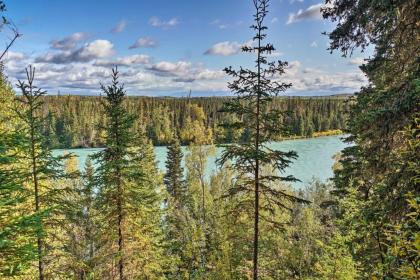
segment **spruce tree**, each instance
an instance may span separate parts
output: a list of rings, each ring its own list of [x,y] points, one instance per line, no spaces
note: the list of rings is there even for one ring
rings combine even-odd
[[[114,257],[117,263],[117,269],[120,280],[125,280],[124,273],[124,266],[125,262],[124,255],[124,248],[125,230],[124,226],[126,209],[124,209],[126,199],[130,199],[127,188],[127,172],[130,166],[129,158],[133,155],[128,151],[134,136],[130,131],[134,121],[134,117],[126,112],[122,105],[124,100],[125,92],[123,86],[119,84],[118,77],[118,71],[116,68],[112,70],[112,82],[110,86],[100,86],[105,95],[104,110],[107,119],[106,134],[106,148],[95,156],[98,162],[97,178],[99,187],[99,191],[102,207],[101,211],[105,219],[111,230],[108,241],[115,246],[109,245],[112,249],[116,246]]]
[[[18,120],[13,112],[15,95],[11,87],[3,73],[3,69],[0,69],[0,105],[0,268],[0,277],[23,275],[30,266],[31,262],[37,259],[37,249],[35,243],[36,228],[40,217],[26,210],[31,201],[31,194],[25,186],[24,174],[20,168],[16,151],[22,150],[21,135],[15,130],[23,124]]]
[[[182,166],[182,162],[183,156],[180,144],[179,139],[175,136],[172,142],[168,147],[168,150],[166,164],[166,172],[164,178],[164,182],[166,186],[168,192],[173,198],[176,202],[182,205],[185,201],[186,195],[186,187],[184,179],[184,171]]]
[[[124,87],[118,82],[119,74],[116,68],[112,70],[112,83],[108,86],[101,86],[105,96],[103,105],[107,120],[105,128],[106,134],[106,148],[94,156],[97,161],[96,182],[98,189],[98,199],[97,203],[101,216],[101,253],[103,258],[102,271],[102,277],[106,278],[116,274],[120,280],[135,279],[143,275],[153,275],[152,272],[147,272],[148,267],[154,266],[157,275],[160,265],[155,261],[146,262],[146,258],[153,260],[152,256],[159,256],[159,230],[157,226],[160,222],[160,185],[156,182],[161,179],[157,173],[153,153],[150,147],[141,135],[136,135],[132,130],[135,117],[127,112],[123,104],[125,97]]]
[[[25,187],[29,189],[33,200],[32,207],[32,213],[40,218],[37,221],[36,239],[38,264],[38,275],[40,280],[47,279],[45,257],[50,253],[51,245],[47,248],[45,240],[48,236],[46,228],[48,224],[53,224],[54,215],[58,213],[61,207],[58,201],[59,191],[53,182],[64,177],[61,165],[61,161],[66,157],[55,157],[47,144],[48,141],[42,132],[45,125],[45,119],[41,115],[40,110],[42,107],[42,97],[47,93],[34,85],[35,69],[31,65],[26,71],[27,81],[19,81],[18,86],[21,91],[22,96],[17,99],[20,103],[16,111],[17,116],[23,124],[19,130],[21,137],[20,141],[21,147],[17,154],[20,166],[23,171],[22,175],[25,181]]]
[[[222,165],[229,160],[233,160],[233,166],[242,176],[242,180],[233,188],[229,188],[228,195],[232,196],[244,193],[253,193],[254,224],[253,249],[253,279],[258,279],[258,254],[260,233],[259,228],[259,222],[262,214],[261,209],[271,211],[275,207],[281,207],[285,206],[284,200],[295,202],[303,201],[274,185],[275,182],[283,181],[288,182],[297,181],[293,176],[282,176],[282,172],[297,155],[294,151],[284,152],[270,149],[267,144],[275,139],[274,137],[283,134],[285,130],[280,121],[281,111],[273,109],[268,110],[268,106],[275,96],[289,88],[291,84],[278,81],[275,77],[284,73],[287,62],[267,62],[267,56],[275,50],[272,44],[262,42],[266,39],[264,20],[267,16],[269,0],[252,0],[256,11],[254,15],[254,23],[250,28],[256,32],[252,45],[242,47],[243,52],[256,54],[255,69],[248,69],[242,68],[235,70],[231,67],[225,68],[225,72],[234,78],[234,81],[229,83],[229,89],[238,96],[230,101],[226,102],[222,112],[235,114],[239,121],[224,126],[240,128],[250,133],[249,137],[243,143],[227,145],[219,161]],[[269,167],[274,174],[262,174],[262,167]],[[266,202],[264,205],[259,204],[263,198]],[[250,205],[244,203],[240,205]]]

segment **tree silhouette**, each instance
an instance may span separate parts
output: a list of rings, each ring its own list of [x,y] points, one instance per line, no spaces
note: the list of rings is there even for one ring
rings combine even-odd
[[[228,190],[227,196],[232,196],[244,193],[253,193],[254,223],[253,252],[253,279],[258,279],[259,220],[262,214],[260,210],[272,211],[276,207],[287,207],[284,202],[286,200],[292,202],[305,202],[274,185],[274,182],[283,181],[290,182],[298,180],[292,176],[282,176],[281,174],[293,159],[297,158],[297,154],[293,151],[284,152],[270,149],[267,144],[275,139],[276,135],[283,135],[287,132],[281,121],[283,113],[279,110],[273,109],[269,110],[268,106],[275,97],[289,88],[292,84],[279,81],[277,77],[283,74],[287,63],[282,61],[268,62],[267,55],[271,54],[275,49],[271,43],[262,44],[267,35],[263,32],[268,28],[263,24],[268,12],[269,0],[253,0],[255,10],[254,23],[250,28],[256,32],[252,44],[243,46],[242,51],[246,53],[255,53],[257,57],[255,61],[255,69],[248,69],[242,68],[235,70],[231,67],[225,68],[225,72],[235,79],[227,85],[231,91],[236,94],[236,98],[225,103],[222,112],[233,114],[237,116],[238,121],[222,124],[228,128],[238,128],[249,132],[249,137],[240,143],[225,146],[225,150],[219,160],[219,164],[224,164],[229,160],[233,160],[233,166],[243,180],[238,180],[236,186]],[[270,167],[273,174],[262,174],[262,167]],[[261,208],[261,199],[265,199],[267,203]],[[250,207],[250,203],[242,203],[246,207]]]

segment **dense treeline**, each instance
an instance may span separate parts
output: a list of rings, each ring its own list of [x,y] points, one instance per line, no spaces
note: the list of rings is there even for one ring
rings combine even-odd
[[[229,99],[221,97],[197,98],[163,98],[141,97],[128,97],[123,104],[129,113],[138,116],[132,129],[136,131],[145,133],[154,145],[169,145],[173,129],[177,131],[183,144],[189,144],[191,140],[188,135],[196,116],[195,108],[199,107],[203,109],[206,128],[210,130],[213,136],[212,141],[216,143],[233,142],[236,138],[247,137],[244,133],[223,129],[219,125],[226,120],[226,114],[219,112],[223,103]],[[57,148],[82,147],[95,147],[104,145],[104,140],[98,129],[98,125],[104,125],[106,120],[101,113],[101,97],[83,96],[44,96],[42,114],[47,117],[44,133],[50,140],[50,146]],[[288,135],[309,137],[318,132],[343,129],[345,124],[347,108],[346,99],[341,97],[315,97],[311,98],[297,97],[285,97],[283,98],[275,98],[268,108],[269,110],[278,109],[286,113],[280,121],[289,129]],[[189,110],[189,105],[195,105]]]

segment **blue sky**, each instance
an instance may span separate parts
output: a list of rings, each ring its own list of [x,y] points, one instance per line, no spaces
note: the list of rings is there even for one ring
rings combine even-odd
[[[182,94],[190,90],[197,95],[225,95],[227,78],[221,70],[227,65],[252,67],[253,56],[239,53],[240,46],[249,43],[253,35],[248,27],[252,22],[253,7],[251,0],[219,0],[207,1],[187,0],[121,1],[100,0],[83,0],[63,1],[32,0],[28,1],[6,1],[9,16],[23,35],[16,43],[6,58],[5,67],[8,75],[12,82],[23,78],[23,68],[30,64],[36,65],[38,84],[53,94],[60,93],[81,94],[99,94],[99,83],[107,81],[112,65],[118,65],[129,95],[165,95]],[[366,54],[355,53],[352,58],[342,58],[339,53],[330,54],[327,48],[328,38],[320,33],[333,30],[334,25],[322,19],[319,11],[322,1],[308,0],[271,0],[270,11],[265,23],[268,27],[268,40],[274,44],[277,50],[271,58],[289,61],[290,65],[284,78],[295,86],[288,93],[292,95],[311,95],[349,93],[353,92],[366,82],[358,67]]]

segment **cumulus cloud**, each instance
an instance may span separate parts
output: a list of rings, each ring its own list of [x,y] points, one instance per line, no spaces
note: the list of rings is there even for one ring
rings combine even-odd
[[[278,18],[276,17],[275,17],[271,19],[271,23],[275,23],[278,22]]]
[[[237,42],[223,41],[225,42],[220,42],[215,44],[204,53],[204,54],[209,55],[214,55],[229,56],[234,55],[239,53],[243,44],[241,44]]]
[[[144,64],[149,64],[151,59],[148,55],[140,54],[136,54],[138,55],[134,55],[122,57],[115,60],[100,60],[95,62],[94,65],[97,66],[109,67],[118,66],[134,66]]]
[[[52,95],[58,91],[77,94],[100,94],[100,83],[108,83],[110,76],[110,67],[117,65],[123,66],[121,70],[121,82],[125,84],[128,94],[132,95],[141,94],[170,94],[174,92],[181,92],[190,89],[194,91],[215,91],[219,92],[226,91],[226,78],[223,71],[208,69],[203,64],[186,61],[177,61],[173,62],[165,61],[154,63],[149,56],[142,54],[124,56],[113,59],[106,57],[107,52],[94,52],[98,46],[95,41],[73,51],[60,51],[53,54],[46,54],[41,57],[29,56],[22,53],[9,52],[9,57],[4,60],[7,75],[10,77],[12,84],[16,84],[16,80],[25,78],[24,68],[31,63],[37,70],[36,78],[38,86],[46,90]],[[77,63],[63,63],[69,61],[74,62],[76,59]],[[66,57],[58,59],[59,55]],[[95,59],[90,60],[94,55]]]
[[[351,65],[355,65],[359,66],[365,63],[365,59],[360,57],[355,57],[357,58],[353,58],[347,63]]]
[[[157,42],[153,39],[149,37],[144,37],[137,39],[130,47],[129,45],[129,49],[141,48],[142,47],[153,48],[157,46]]]
[[[63,64],[75,62],[87,62],[95,59],[100,58],[106,57],[112,55],[114,51],[113,46],[111,42],[107,40],[103,40],[99,39],[85,45],[75,50],[71,51],[66,51],[54,53],[47,53],[43,55],[36,58],[34,62],[43,63],[48,63]]]
[[[154,27],[160,27],[166,29],[173,27],[179,24],[179,22],[177,18],[172,18],[167,21],[162,20],[157,17],[153,17],[149,19],[149,24]]]
[[[154,72],[158,75],[165,76],[185,76],[188,72],[191,66],[191,62],[181,61],[174,63],[169,62],[165,61],[161,61],[148,67],[148,69]]]
[[[26,58],[26,55],[24,53],[18,52],[8,51],[3,58],[3,62],[12,61],[20,61]]]
[[[316,41],[313,41],[310,45],[310,47],[315,47],[313,48],[318,47],[318,45]]]
[[[81,32],[76,32],[71,35],[59,40],[54,40],[50,42],[51,48],[61,50],[70,50],[75,48],[79,42],[86,38],[88,34]]]
[[[225,74],[223,71],[218,70],[214,70],[204,69],[197,74],[196,79],[199,80],[213,80],[217,79],[222,78],[226,75]]]
[[[353,92],[359,89],[364,84],[368,81],[366,78],[360,71],[344,72],[329,72],[318,69],[308,68],[302,68],[302,63],[299,61],[291,61],[285,70],[285,74],[281,77],[277,77],[279,80],[292,83],[291,92],[311,92],[312,94],[323,93],[336,93]]]
[[[122,20],[116,24],[111,30],[111,33],[120,33],[124,31],[127,25],[127,21],[126,20]]]
[[[159,76],[166,77],[173,77],[173,81],[178,82],[192,82],[198,80],[213,80],[218,79],[224,77],[224,73],[221,71],[217,71],[204,68],[202,65],[195,65],[190,62],[184,61],[179,61],[175,63],[170,62],[166,61],[161,61],[146,68]]]
[[[290,24],[305,20],[322,20],[321,9],[324,5],[320,3],[308,7],[308,8],[304,10],[302,9],[299,10],[295,13],[290,13],[287,21],[286,24]]]
[[[24,69],[26,66],[32,62],[30,58],[26,54],[19,52],[8,51],[3,58],[2,63],[3,61],[4,69],[9,77],[16,77],[17,79],[21,79],[25,78],[25,74]],[[16,75],[13,74],[16,73]],[[8,75],[11,74],[13,75]]]

